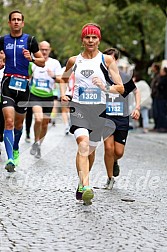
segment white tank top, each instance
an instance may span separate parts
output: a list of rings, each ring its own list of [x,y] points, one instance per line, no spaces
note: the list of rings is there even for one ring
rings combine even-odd
[[[103,73],[100,67],[100,63],[101,64],[106,68],[103,63],[102,60],[102,54],[100,51],[95,58],[89,59],[87,59],[83,58],[81,54],[77,56],[73,70],[74,70],[75,78],[74,90],[73,97],[72,101],[83,104],[105,104],[106,102],[106,96],[104,91],[103,91],[92,83],[92,78],[97,77],[101,79],[104,86],[106,85],[106,81]]]

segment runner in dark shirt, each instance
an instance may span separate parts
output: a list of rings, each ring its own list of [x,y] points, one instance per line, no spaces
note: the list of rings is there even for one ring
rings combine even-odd
[[[19,159],[19,143],[22,133],[23,122],[25,117],[29,96],[29,92],[28,81],[29,77],[28,70],[29,62],[32,61],[37,65],[43,67],[45,64],[44,58],[39,50],[37,41],[34,37],[29,35],[22,32],[22,28],[24,27],[24,18],[23,14],[19,11],[12,11],[9,15],[9,19],[8,23],[10,28],[10,33],[0,38],[0,50],[4,51],[6,59],[5,67],[4,72],[4,76],[1,83],[2,89],[2,95],[1,93],[3,113],[5,122],[4,137],[4,141],[8,159],[5,168],[8,172],[15,172],[15,166],[18,165]]]

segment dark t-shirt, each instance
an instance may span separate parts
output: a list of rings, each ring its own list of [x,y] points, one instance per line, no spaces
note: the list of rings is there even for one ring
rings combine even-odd
[[[127,131],[129,127],[129,113],[130,115],[129,108],[129,94],[136,89],[136,86],[133,81],[131,77],[127,74],[123,72],[120,72],[120,74],[124,87],[125,90],[123,94],[118,94],[118,98],[117,96],[114,100],[114,102],[123,104],[123,115],[106,115],[106,118],[113,121],[117,130],[123,130]],[[112,99],[111,97],[110,99],[108,94],[107,97],[106,101],[112,101]],[[108,121],[106,125],[109,123]]]
[[[2,37],[0,37],[0,50],[3,50],[5,54],[5,68],[4,73],[11,74],[17,74],[25,76],[29,76],[28,71],[29,62],[24,56],[22,52],[24,48],[29,50],[30,52],[35,53],[39,51],[38,43],[34,37],[28,34],[23,33],[21,36],[17,37],[13,37],[9,34],[6,35]]]
[[[167,75],[163,76],[161,76],[159,80],[159,83],[157,87],[158,89],[158,97],[156,98],[163,99],[167,99]]]
[[[115,98],[111,98],[112,94],[107,94],[106,101],[109,102],[114,102],[121,103],[123,108],[123,115],[121,116],[125,117],[129,116],[129,94],[136,89],[136,86],[133,81],[131,77],[127,74],[123,72],[120,72],[120,74],[124,87],[125,90],[123,94],[117,94]],[[114,83],[112,82],[110,85],[111,85]]]

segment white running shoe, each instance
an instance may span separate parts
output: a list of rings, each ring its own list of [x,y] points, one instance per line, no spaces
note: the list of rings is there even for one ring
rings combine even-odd
[[[68,135],[70,130],[70,128],[68,126],[65,130],[65,135]]]
[[[39,159],[41,158],[41,149],[39,144],[36,151],[36,153],[35,157]]]
[[[31,141],[30,137],[26,137],[25,140],[27,143],[30,143]]]
[[[113,186],[115,182],[114,178],[113,176],[110,180],[108,177],[106,184],[105,183],[104,188],[108,190],[112,190]]]
[[[37,151],[39,145],[36,141],[35,144],[34,142],[31,148],[30,153],[31,155],[35,155]]]

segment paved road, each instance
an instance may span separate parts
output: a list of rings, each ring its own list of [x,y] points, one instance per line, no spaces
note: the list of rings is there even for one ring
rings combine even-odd
[[[16,173],[9,175],[4,169],[5,154],[3,150],[2,156],[0,174],[0,252],[16,251],[19,252],[50,252],[54,251],[65,252],[76,252],[80,251],[85,252],[91,251],[92,252],[115,252],[119,251],[136,252],[140,251],[145,252],[167,252],[167,222],[166,218],[167,212],[166,204],[167,200],[167,134],[157,134],[153,133],[143,134],[138,131],[129,133],[129,137],[127,142],[125,155],[120,162],[121,168],[121,175],[116,181],[113,191],[108,191],[101,189],[106,180],[106,174],[103,161],[103,145],[101,144],[97,150],[96,159],[91,175],[91,185],[100,188],[95,190],[95,197],[91,206],[84,206],[75,200],[75,189],[78,182],[75,167],[75,162],[76,144],[72,135],[64,136],[64,129],[60,120],[56,127],[49,126],[48,134],[42,147],[42,158],[39,160],[29,154],[31,144],[25,143],[23,135],[21,142],[21,161]],[[131,200],[134,202],[128,202],[125,200]]]

